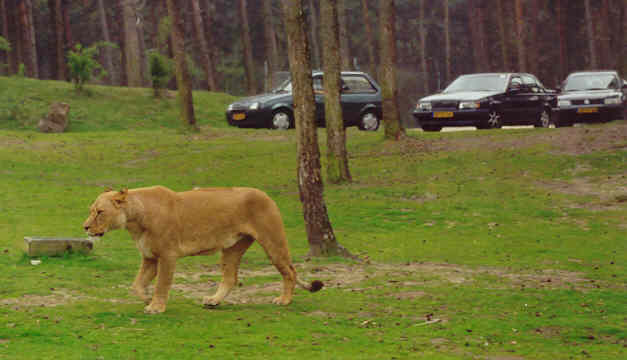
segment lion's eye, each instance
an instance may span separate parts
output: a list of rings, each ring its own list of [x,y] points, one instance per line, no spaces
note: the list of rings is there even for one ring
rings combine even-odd
[[[103,213],[105,211],[101,210],[97,210],[97,215],[99,215]]]

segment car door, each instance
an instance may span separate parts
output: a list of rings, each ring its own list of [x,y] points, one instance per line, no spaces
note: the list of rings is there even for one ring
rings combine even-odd
[[[369,104],[377,104],[377,101],[380,101],[377,88],[373,85],[365,75],[361,74],[342,74],[341,77],[342,81],[341,102],[344,120],[346,126],[349,126],[357,124],[361,115],[362,110]]]
[[[520,120],[520,124],[535,124],[537,121],[543,109],[544,97],[544,93],[537,81],[532,75],[526,74],[522,74],[521,76],[523,84],[523,91],[521,95],[521,105],[523,109],[521,113],[522,118]]]
[[[316,122],[317,126],[325,126],[325,120],[324,115],[325,117],[324,101],[325,95],[324,90],[323,79],[322,75],[317,75],[313,77],[313,87],[315,100],[316,114]]]
[[[522,113],[524,108],[524,101],[522,78],[518,75],[512,75],[509,81],[507,89],[503,98],[501,107],[503,122],[505,124],[517,123],[523,117]]]

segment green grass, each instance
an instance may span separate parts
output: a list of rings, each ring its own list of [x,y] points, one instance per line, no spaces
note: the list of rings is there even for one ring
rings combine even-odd
[[[457,359],[461,358],[516,359],[624,358],[626,354],[627,203],[623,201],[627,157],[624,121],[585,128],[596,134],[614,134],[609,143],[595,151],[560,152],[560,141],[576,135],[583,141],[595,141],[576,129],[534,129],[428,134],[410,131],[410,139],[400,144],[384,143],[381,133],[347,132],[353,185],[325,185],[325,200],[340,243],[369,262],[359,264],[339,258],[304,260],[308,249],[296,179],[296,140],[294,131],[244,130],[227,127],[223,113],[233,96],[194,92],[195,107],[201,131],[189,134],[179,124],[175,99],[153,100],[150,90],[88,86],[92,95],[77,95],[69,83],[0,77],[0,284],[0,359],[192,359],[213,357],[251,359]],[[84,236],[81,227],[90,204],[105,186],[131,188],[159,184],[181,191],[196,186],[253,186],[270,193],[282,211],[293,259],[304,279],[322,278],[328,287],[315,295],[298,291],[289,307],[276,307],[267,300],[276,290],[262,290],[245,298],[246,292],[281,281],[258,245],[243,257],[241,284],[232,294],[232,301],[212,310],[202,309],[196,289],[215,291],[205,283],[218,281],[217,256],[181,259],[167,311],[157,317],[143,314],[143,305],[127,292],[141,259],[132,241],[124,230],[107,234],[89,255],[72,254],[57,258],[43,258],[40,266],[32,266],[24,253],[23,236]],[[69,131],[62,134],[40,134],[33,129],[53,101],[65,101],[71,105]],[[614,195],[604,198],[593,191],[562,191],[550,184],[572,185],[582,181],[592,190],[613,184]],[[426,319],[442,320],[424,326]],[[324,130],[319,135],[324,149]]]

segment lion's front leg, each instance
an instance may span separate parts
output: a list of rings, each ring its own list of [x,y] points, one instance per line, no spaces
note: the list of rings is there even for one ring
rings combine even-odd
[[[157,259],[142,258],[142,263],[140,267],[139,271],[132,286],[132,290],[134,294],[147,304],[151,301],[147,291],[148,285],[150,284],[157,274]]]
[[[176,262],[176,258],[162,257],[158,259],[157,272],[157,281],[155,291],[152,300],[149,305],[145,307],[144,311],[149,314],[161,313],[165,311],[168,298],[168,294],[171,287],[175,269]]]

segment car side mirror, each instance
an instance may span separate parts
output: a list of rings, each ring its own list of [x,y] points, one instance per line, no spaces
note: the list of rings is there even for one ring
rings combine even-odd
[[[346,92],[350,90],[350,87],[348,85],[344,84],[343,84],[341,88],[342,93],[343,92]]]
[[[624,80],[623,83],[622,89],[625,90],[627,89],[627,80]]]

